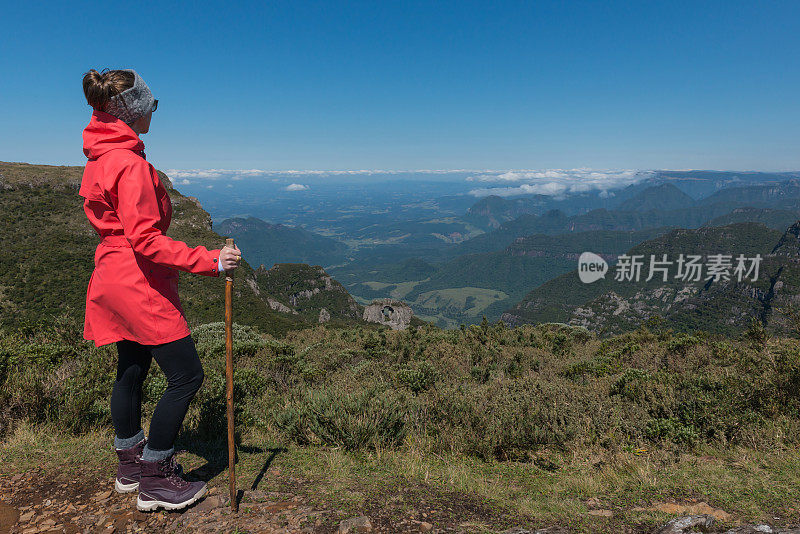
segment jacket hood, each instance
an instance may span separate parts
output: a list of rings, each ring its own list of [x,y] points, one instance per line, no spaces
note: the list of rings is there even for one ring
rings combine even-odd
[[[143,153],[144,143],[128,124],[112,115],[101,111],[95,110],[88,125],[83,132],[83,150],[88,159],[95,159],[113,149],[128,149],[136,152]]]

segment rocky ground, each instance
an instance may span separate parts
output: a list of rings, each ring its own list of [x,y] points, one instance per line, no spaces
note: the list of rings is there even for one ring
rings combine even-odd
[[[118,494],[113,491],[113,479],[92,480],[88,477],[72,480],[59,480],[40,471],[0,477],[0,532],[22,533],[26,534],[52,532],[82,533],[95,532],[111,533],[140,532],[237,532],[290,532],[311,531],[322,526],[326,510],[314,509],[295,496],[257,491],[247,492],[235,517],[231,513],[227,496],[221,495],[218,487],[212,487],[205,498],[186,510],[175,512],[140,513],[135,507],[136,493]]]
[[[465,505],[454,501],[451,506],[428,506],[423,502],[414,513],[403,519],[379,510],[369,510],[370,515],[342,519],[336,511],[312,505],[296,494],[256,490],[240,491],[240,504],[238,513],[231,512],[226,488],[212,486],[205,498],[186,510],[178,511],[139,512],[135,507],[136,493],[120,495],[113,491],[113,478],[93,479],[89,476],[69,480],[40,470],[14,475],[0,475],[0,533],[77,533],[186,532],[215,533],[220,532],[263,533],[316,532],[428,532],[485,530],[489,525],[473,512],[459,508]],[[386,503],[387,512],[393,503]]]
[[[391,512],[392,502],[385,503],[385,509],[368,510],[368,515],[344,518],[334,510],[311,504],[297,494],[256,490],[240,491],[239,513],[231,513],[226,488],[213,485],[205,498],[184,511],[144,513],[135,509],[136,492],[122,495],[112,491],[113,479],[85,476],[73,479],[38,470],[15,474],[0,474],[0,533],[131,533],[135,532],[216,533],[279,533],[310,532],[346,534],[360,532],[499,532],[503,534],[559,534],[573,532],[570,527],[555,526],[545,527],[521,526],[508,529],[491,529],[491,512],[455,499],[451,502],[419,502],[411,514],[401,519]],[[595,532],[615,531],[637,533],[677,534],[695,532],[723,532],[714,526],[715,519],[725,519],[725,513],[702,502],[682,504],[660,504],[662,510],[685,514],[654,530],[641,527],[605,528],[601,521]],[[764,524],[741,526],[725,532],[729,534],[753,534],[757,533],[800,534],[800,527],[779,528]],[[592,513],[599,518],[613,516],[613,511],[595,507]],[[298,479],[288,483],[303,484]]]

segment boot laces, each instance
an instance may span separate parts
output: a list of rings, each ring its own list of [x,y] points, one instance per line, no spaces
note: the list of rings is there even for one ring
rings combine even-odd
[[[167,479],[168,480],[177,487],[182,488],[188,486],[190,483],[180,477],[177,473],[177,455],[181,452],[187,452],[185,451],[177,451],[165,459],[162,464],[162,467]]]

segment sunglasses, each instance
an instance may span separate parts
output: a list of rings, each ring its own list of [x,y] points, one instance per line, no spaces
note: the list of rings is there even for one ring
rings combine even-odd
[[[152,107],[151,112],[155,112],[157,110],[158,104],[158,99],[155,99]]]

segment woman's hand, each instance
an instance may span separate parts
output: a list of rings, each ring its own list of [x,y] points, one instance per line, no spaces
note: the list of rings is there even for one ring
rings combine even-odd
[[[238,247],[230,248],[226,246],[220,250],[219,260],[222,266],[225,271],[231,271],[240,265],[241,256],[241,252]]]

